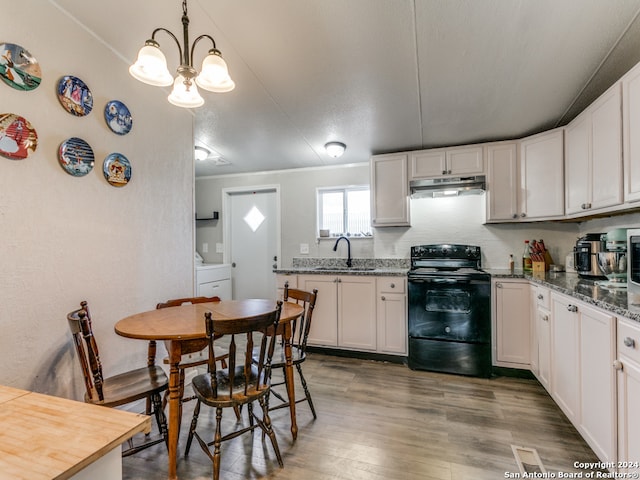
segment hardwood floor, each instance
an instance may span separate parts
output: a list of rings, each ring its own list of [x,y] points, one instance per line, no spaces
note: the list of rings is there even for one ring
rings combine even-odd
[[[403,365],[329,356],[312,353],[303,366],[319,418],[315,422],[306,403],[297,404],[299,432],[297,442],[292,442],[289,426],[288,410],[275,410],[271,415],[285,466],[279,469],[268,439],[263,442],[259,431],[222,443],[221,478],[228,480],[252,479],[307,480],[493,480],[505,477],[506,472],[518,472],[511,444],[535,448],[548,471],[577,472],[573,467],[574,461],[597,463],[598,459],[537,381],[505,377],[481,379],[434,373],[413,371]],[[181,479],[209,479],[212,474],[212,464],[194,441],[189,457],[183,457],[187,430],[195,401],[185,404],[179,449],[178,474]],[[160,445],[123,460],[123,479],[166,479],[167,466],[166,449]],[[214,418],[211,409],[202,409],[198,429],[213,428]],[[224,412],[230,428],[236,423],[233,412]]]

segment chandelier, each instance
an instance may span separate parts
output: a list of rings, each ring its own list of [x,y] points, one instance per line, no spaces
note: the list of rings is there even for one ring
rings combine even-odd
[[[198,92],[198,86],[208,91],[222,93],[234,90],[235,84],[229,75],[227,65],[216,45],[215,40],[209,35],[204,34],[197,37],[190,48],[188,31],[189,19],[187,12],[187,1],[183,0],[182,4],[183,46],[181,47],[179,40],[170,30],[161,27],[154,30],[151,37],[139,51],[136,62],[129,69],[130,74],[138,80],[149,85],[165,87],[173,84],[173,89],[167,100],[174,105],[186,108],[198,107],[204,104],[204,100]],[[167,67],[166,57],[160,49],[160,45],[155,39],[156,34],[161,31],[167,33],[176,43],[179,52],[180,62],[175,79],[171,75]],[[213,46],[203,61],[200,73],[193,67],[193,57],[196,44],[204,38],[211,40]]]

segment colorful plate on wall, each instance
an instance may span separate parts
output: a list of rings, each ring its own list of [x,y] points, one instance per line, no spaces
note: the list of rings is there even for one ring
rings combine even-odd
[[[108,155],[104,161],[103,167],[103,171],[105,178],[112,186],[121,187],[127,185],[131,178],[131,165],[128,159],[123,155],[119,153],[113,153]]]
[[[22,160],[35,151],[37,147],[37,133],[28,120],[15,114],[9,113],[0,114],[0,155],[13,160]]]
[[[28,91],[37,88],[41,82],[41,70],[39,65],[35,58],[25,49],[21,46],[9,43],[2,43],[0,46],[0,77],[5,83],[18,90]]]
[[[72,137],[62,143],[59,148],[58,157],[60,164],[66,172],[73,176],[80,177],[89,173],[93,168],[95,161],[93,150],[87,142],[77,137]]]
[[[77,77],[71,76],[64,76],[58,81],[57,92],[58,98],[61,104],[66,111],[76,116],[85,116],[89,114],[93,107],[93,99],[91,91],[85,83]]]
[[[121,135],[127,134],[131,130],[133,121],[129,110],[125,104],[117,100],[112,100],[107,103],[104,110],[105,120],[109,128],[115,133]]]

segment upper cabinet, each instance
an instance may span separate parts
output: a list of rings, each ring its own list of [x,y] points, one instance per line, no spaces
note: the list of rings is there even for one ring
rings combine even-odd
[[[623,147],[624,169],[624,202],[634,202],[640,200],[640,64],[638,64],[622,78],[623,100]]]
[[[565,195],[567,215],[589,215],[596,210],[623,204],[622,177],[622,135],[621,90],[619,82],[606,92],[565,128]]]
[[[372,223],[373,227],[397,226],[410,226],[410,221],[407,170],[408,154],[391,154],[372,156],[370,162],[371,188],[371,209]]]
[[[480,145],[441,149],[437,149],[417,151],[410,153],[410,180],[445,176],[468,175],[483,174],[484,170],[483,147]]]
[[[520,143],[519,175],[520,179],[519,194],[519,218],[523,221],[562,217],[564,216],[564,191],[563,160],[564,152],[563,129],[559,128],[523,139]]]
[[[564,212],[563,153],[563,129],[556,129],[551,131],[529,137],[517,142],[499,142],[485,145],[488,168],[487,185],[487,222],[523,222],[562,217]]]
[[[518,218],[518,199],[517,152],[518,146],[517,142],[505,142],[503,143],[490,144],[486,146],[487,170],[487,189],[486,193],[487,209],[487,222],[495,222],[513,221]]]

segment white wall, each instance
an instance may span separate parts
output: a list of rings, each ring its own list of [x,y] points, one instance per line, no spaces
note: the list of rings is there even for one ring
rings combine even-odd
[[[112,328],[121,317],[153,308],[158,301],[193,292],[193,115],[166,102],[166,92],[142,84],[129,77],[126,63],[49,2],[4,2],[0,23],[2,41],[22,45],[41,63],[43,83],[33,92],[18,91],[0,82],[1,112],[20,114],[36,128],[39,141],[35,154],[19,162],[0,157],[0,355],[1,361],[0,384],[80,399],[83,393],[81,375],[73,349],[65,314],[78,307],[81,300],[88,300],[106,374],[113,374],[137,365],[146,365],[146,343],[117,336]],[[75,117],[63,110],[56,97],[56,84],[62,75],[75,75],[86,82],[94,94],[94,109],[87,117]],[[93,148],[97,164],[87,176],[74,179],[58,164],[57,151],[60,143],[73,135],[85,139]],[[122,152],[132,163],[132,179],[126,187],[112,188],[102,176],[102,161],[111,152]],[[106,127],[103,112],[107,100],[121,99],[133,113],[133,130],[126,136],[115,135]]]
[[[353,239],[352,244],[352,256],[362,258],[409,258],[411,245],[446,242],[479,245],[483,252],[483,265],[488,268],[508,268],[509,254],[513,254],[518,266],[522,253],[525,239],[544,239],[555,262],[563,264],[567,253],[571,252],[579,234],[580,224],[547,222],[522,224],[485,225],[485,195],[465,197],[411,200],[412,227],[391,227],[374,229],[374,239]],[[282,267],[290,266],[292,257],[300,256],[300,243],[309,243],[311,257],[327,257],[344,256],[343,248],[339,248],[337,253],[332,251],[334,241],[330,239],[316,243],[316,187],[369,184],[369,169],[368,162],[347,167],[304,169],[255,174],[218,176],[196,179],[196,203],[198,211],[207,212],[221,209],[221,189],[228,187],[280,184],[281,190],[282,212]],[[209,253],[202,253],[207,262],[222,262],[222,256],[215,253],[215,242],[222,242],[222,222],[202,222],[196,228],[196,246],[201,253],[203,242],[209,243]]]

